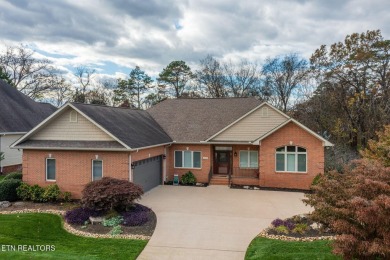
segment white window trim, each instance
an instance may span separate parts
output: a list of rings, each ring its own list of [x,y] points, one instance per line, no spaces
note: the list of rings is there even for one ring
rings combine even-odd
[[[202,167],[202,153],[201,151],[197,151],[181,150],[175,150],[174,153],[174,168],[179,169],[201,169]],[[193,157],[194,156],[194,152],[199,152],[200,154],[200,167],[181,167],[176,167],[176,152],[182,152],[182,165],[184,166],[184,152],[187,151],[191,152],[191,158],[192,166],[193,166],[194,162]]]
[[[308,153],[306,148],[299,146],[295,146],[295,150],[297,151],[293,152],[287,152],[287,147],[288,146],[293,146],[295,145],[287,145],[287,146],[285,146],[278,147],[275,149],[275,172],[282,173],[307,173],[307,169],[308,169],[307,165],[308,161]],[[287,171],[287,155],[290,154],[296,155],[295,158],[295,167],[296,171]],[[303,154],[306,155],[306,163],[305,167],[306,171],[298,171],[298,156],[299,154]],[[285,171],[278,171],[277,168],[277,154],[281,154],[284,155],[284,167]],[[276,149],[280,148],[282,147],[286,148],[284,152],[276,151]],[[306,150],[306,152],[298,152],[298,147],[302,148]]]
[[[46,158],[45,163],[46,161],[45,168],[45,172],[46,172],[45,176],[45,180],[49,182],[56,182],[56,178],[57,172],[56,167],[57,169],[56,164],[56,159],[54,158]],[[48,163],[47,165],[48,160],[54,160],[55,162],[55,179],[48,179]]]
[[[239,153],[239,168],[242,169],[258,169],[259,167],[259,154],[257,150],[240,150]],[[257,167],[250,167],[250,152],[257,152]],[[248,154],[248,161],[247,163],[248,167],[241,167],[241,152],[247,152]]]
[[[100,178],[103,178],[104,174],[103,168],[104,170],[103,164],[103,160],[98,159],[94,159],[93,161],[92,159],[91,168],[91,178],[93,182],[94,180],[94,176],[93,172],[94,174],[94,169],[93,165],[94,161],[101,161],[102,163],[102,177]]]

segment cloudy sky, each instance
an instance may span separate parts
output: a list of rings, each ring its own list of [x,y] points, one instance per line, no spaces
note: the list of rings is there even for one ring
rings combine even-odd
[[[185,1],[175,0],[47,0],[0,0],[0,46],[23,43],[32,47],[38,55],[48,57],[57,65],[71,71],[74,66],[86,65],[96,68],[101,74],[116,75],[127,74],[136,64],[155,77],[171,60],[184,60],[194,68],[200,59],[209,54],[223,60],[237,60],[244,58],[261,63],[266,57],[295,52],[309,59],[311,53],[322,44],[331,44],[344,39],[347,34],[369,30],[380,29],[385,38],[390,39],[390,0],[358,0],[354,1],[340,0],[268,0],[189,0]]]

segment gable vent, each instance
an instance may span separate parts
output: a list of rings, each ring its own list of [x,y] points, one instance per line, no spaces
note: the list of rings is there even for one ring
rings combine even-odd
[[[268,117],[269,113],[269,111],[268,107],[263,107],[261,110],[261,116],[264,117]]]
[[[71,111],[70,114],[70,122],[77,122],[77,118],[78,120],[77,116],[77,112],[75,111]]]

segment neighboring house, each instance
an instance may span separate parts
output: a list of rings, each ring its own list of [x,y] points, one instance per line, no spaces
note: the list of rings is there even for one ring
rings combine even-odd
[[[224,99],[174,99],[164,101],[146,111],[73,103],[67,103],[56,112],[13,144],[14,148],[23,149],[23,178],[26,183],[44,185],[57,183],[62,190],[72,192],[77,199],[81,196],[81,191],[88,182],[108,176],[132,181],[142,186],[145,191],[174,178],[174,174],[181,175],[189,171],[193,172],[199,182],[215,184],[227,184],[258,185],[264,187],[281,188],[308,189],[314,177],[324,172],[324,147],[333,145],[331,143],[270,105],[253,98],[226,98]]]
[[[10,145],[13,143],[29,131],[44,119],[54,112],[56,108],[50,104],[40,103],[34,101],[20,92],[15,88],[1,80],[0,81],[0,152],[4,152],[4,160],[0,160],[0,173],[7,173],[13,171],[20,170],[22,161],[22,150],[10,149]]]

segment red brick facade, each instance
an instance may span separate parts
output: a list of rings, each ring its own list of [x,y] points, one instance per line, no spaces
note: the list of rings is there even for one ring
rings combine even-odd
[[[21,171],[22,169],[22,164],[17,164],[19,165],[15,165],[5,166],[1,167],[1,173],[3,174],[7,174],[12,172]]]
[[[92,160],[96,159],[103,160],[103,175],[127,180],[132,179],[131,163],[140,160],[160,155],[166,154],[166,158],[163,162],[163,180],[172,180],[174,174],[182,175],[189,171],[193,172],[199,182],[207,183],[209,179],[209,172],[213,166],[214,150],[214,145],[206,144],[171,144],[173,145],[162,146],[130,152],[124,152],[58,151],[23,150],[23,180],[28,183],[44,186],[54,183],[58,184],[61,190],[72,192],[73,198],[80,198],[83,187],[92,180]],[[246,185],[259,185],[263,187],[309,189],[313,178],[318,174],[322,174],[324,170],[324,148],[321,141],[294,123],[290,123],[261,141],[261,146],[255,145],[232,145],[232,168],[239,168],[239,152],[243,150],[259,150],[259,178],[233,178],[231,183]],[[301,173],[275,172],[275,148],[288,145],[299,146],[307,149],[307,173]],[[201,151],[201,169],[178,168],[174,168],[174,151]],[[45,158],[56,158],[56,181],[46,181],[45,166]]]

